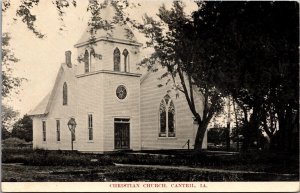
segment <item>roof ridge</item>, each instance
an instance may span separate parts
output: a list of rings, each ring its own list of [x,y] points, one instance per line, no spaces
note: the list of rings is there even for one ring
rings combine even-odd
[[[32,116],[35,115],[39,115],[43,114],[45,115],[49,113],[53,100],[54,97],[58,88],[58,84],[62,77],[62,73],[67,71],[65,70],[68,69],[73,69],[68,67],[63,63],[60,67],[56,77],[55,82],[51,90],[41,101],[33,110],[28,113],[28,114]],[[35,112],[41,109],[39,108],[41,108],[45,109],[41,112]],[[46,102],[48,104],[45,104]],[[47,102],[46,100],[47,98]],[[45,108],[44,106],[45,105]]]

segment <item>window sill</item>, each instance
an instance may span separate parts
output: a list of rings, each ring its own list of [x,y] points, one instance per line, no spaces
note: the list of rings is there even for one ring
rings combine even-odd
[[[156,139],[161,140],[177,140],[177,137],[159,137]]]
[[[92,141],[87,141],[87,143],[94,143],[94,141],[90,140]]]
[[[114,151],[134,151],[130,148],[114,148]]]
[[[176,136],[175,132],[170,132],[172,133],[159,133],[158,137],[161,138],[176,138]]]

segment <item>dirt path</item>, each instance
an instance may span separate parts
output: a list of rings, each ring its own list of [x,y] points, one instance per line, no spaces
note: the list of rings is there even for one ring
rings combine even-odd
[[[245,174],[265,174],[281,176],[294,176],[297,174],[280,174],[276,173],[260,172],[250,171],[232,170],[217,169],[203,168],[196,168],[184,166],[173,166],[155,165],[145,165],[127,164],[121,164],[115,163],[116,166],[125,167],[137,167],[148,168],[167,169],[175,169],[187,171],[196,171],[203,172],[222,173],[226,173]]]

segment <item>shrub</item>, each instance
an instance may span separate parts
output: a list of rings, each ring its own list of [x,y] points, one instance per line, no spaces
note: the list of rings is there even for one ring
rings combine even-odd
[[[2,163],[24,163],[25,165],[46,166],[54,166],[63,165],[68,166],[101,165],[112,165],[110,159],[100,157],[96,155],[88,154],[81,154],[75,151],[74,152],[57,150],[59,151],[50,151],[38,149],[36,150],[28,149],[24,150],[18,149],[2,149]],[[90,160],[95,159],[92,161]]]
[[[25,144],[26,142],[25,140],[17,138],[8,138],[4,140],[2,140],[3,148],[13,148],[18,146],[19,145]]]
[[[28,156],[24,163],[24,164],[28,165],[49,166],[57,166],[55,165],[64,166],[82,166],[89,165],[87,166],[94,165],[112,165],[111,161],[107,159],[100,159],[100,158],[95,161],[91,161],[95,156],[87,154],[81,154],[75,151],[74,152],[64,151],[54,151],[38,150]]]

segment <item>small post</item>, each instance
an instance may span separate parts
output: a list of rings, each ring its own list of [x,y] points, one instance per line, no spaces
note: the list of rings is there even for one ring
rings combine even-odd
[[[69,118],[71,119],[67,122],[69,123],[67,124],[71,134],[71,148],[73,152],[73,134],[75,138],[75,129],[77,124],[76,123],[75,119],[73,118]]]
[[[73,133],[71,131],[71,149],[73,152]]]
[[[190,142],[189,138],[187,142],[188,146],[188,150],[190,150]]]

